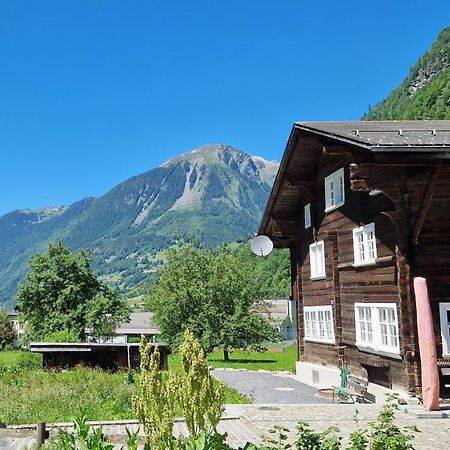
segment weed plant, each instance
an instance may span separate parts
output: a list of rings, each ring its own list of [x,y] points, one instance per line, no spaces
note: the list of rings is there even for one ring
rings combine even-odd
[[[41,356],[26,352],[0,352],[0,421],[8,425],[19,424],[32,424],[42,421],[49,423],[58,422],[70,422],[82,411],[88,416],[89,420],[104,420],[131,419],[136,417],[132,408],[132,397],[136,392],[136,388],[139,383],[139,374],[134,372],[111,373],[98,369],[79,367],[68,370],[43,370]],[[248,403],[250,399],[227,387],[225,401],[229,403]],[[175,414],[180,415],[182,411],[178,408]],[[168,376],[165,371],[162,376]]]

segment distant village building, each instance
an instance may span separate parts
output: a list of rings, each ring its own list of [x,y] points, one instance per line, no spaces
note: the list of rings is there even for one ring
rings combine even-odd
[[[297,314],[296,301],[285,298],[279,298],[281,299],[269,300],[263,300],[262,305],[263,310],[262,313],[280,333],[284,340],[297,340]]]
[[[272,239],[276,248],[290,248],[292,295],[298,306],[298,342],[300,359],[297,363],[297,374],[301,380],[317,387],[329,387],[340,383],[340,367],[348,367],[352,373],[369,381],[369,388],[382,398],[380,386],[421,394],[420,364],[413,279],[417,275],[427,279],[433,316],[442,396],[448,395],[450,358],[450,121],[401,121],[395,122],[323,122],[294,124],[259,230]]]
[[[113,337],[106,340],[102,340],[102,342],[121,343],[128,343],[132,341],[136,341],[140,339],[141,335],[145,335],[150,340],[156,341],[158,336],[160,335],[160,331],[153,321],[153,313],[149,312],[132,312],[129,317],[129,321],[121,323],[116,329]]]
[[[13,310],[7,312],[8,319],[13,325],[15,332],[15,336],[13,344],[16,348],[19,346],[25,332],[25,329],[19,318],[19,313]]]

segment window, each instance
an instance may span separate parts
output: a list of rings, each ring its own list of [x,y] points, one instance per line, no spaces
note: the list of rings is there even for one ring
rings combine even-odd
[[[344,169],[342,168],[337,171],[333,173],[325,178],[325,212],[330,211],[344,204],[345,199],[344,176]]]
[[[355,310],[356,336],[356,344],[364,347],[368,347],[374,350],[385,351],[395,353],[399,353],[399,337],[397,313],[397,308],[395,304],[381,303],[377,304],[355,303]]]
[[[376,263],[375,262],[377,255],[375,232],[375,227],[374,222],[360,227],[353,230],[354,263],[356,265],[363,265]]]
[[[304,324],[305,340],[316,341],[320,342],[333,343],[335,342],[333,318],[333,314],[331,305],[324,306],[304,307]]]
[[[450,303],[440,303],[439,307],[440,309],[441,337],[442,335],[442,356],[450,356]]]
[[[325,278],[325,258],[324,245],[324,241],[319,241],[314,243],[309,246],[310,254],[310,259],[311,273],[310,278],[312,279]]]
[[[311,227],[311,205],[309,202],[308,204],[304,206],[304,228],[306,229],[310,227]]]

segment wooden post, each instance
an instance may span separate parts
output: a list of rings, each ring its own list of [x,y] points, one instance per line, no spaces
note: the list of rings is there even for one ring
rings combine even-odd
[[[36,427],[36,448],[39,449],[45,442],[48,436],[48,432],[46,432],[46,426],[45,422],[39,422]]]

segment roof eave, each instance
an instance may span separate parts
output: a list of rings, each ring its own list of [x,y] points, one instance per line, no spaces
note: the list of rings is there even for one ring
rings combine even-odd
[[[262,219],[258,230],[258,234],[266,234],[268,230],[269,224],[271,217],[272,210],[278,196],[280,187],[288,165],[297,142],[300,129],[295,122],[292,127],[280,165],[270,193]]]
[[[363,148],[367,150],[371,149],[371,145],[360,141],[347,138],[323,131],[317,129],[309,126],[303,122],[295,122],[292,127],[286,146],[271,192],[258,230],[258,234],[267,234],[271,215],[279,193],[280,187],[298,140],[300,131],[305,131],[309,133],[336,141]]]

